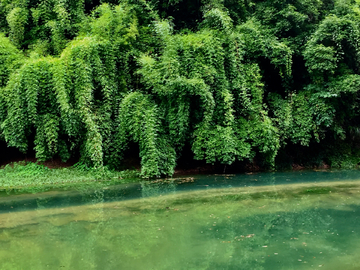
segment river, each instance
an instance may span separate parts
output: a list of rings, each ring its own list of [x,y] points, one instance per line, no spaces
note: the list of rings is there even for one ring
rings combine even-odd
[[[347,269],[360,269],[360,225],[360,170],[345,171],[317,171],[264,173],[233,175],[200,175],[174,179],[166,179],[94,189],[81,189],[66,191],[50,191],[38,194],[2,195],[0,199],[0,269],[70,269],[74,270],[81,269],[178,270],[225,269],[268,270]]]

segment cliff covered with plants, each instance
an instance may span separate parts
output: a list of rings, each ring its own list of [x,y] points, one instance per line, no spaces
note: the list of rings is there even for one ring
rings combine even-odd
[[[360,134],[359,101],[360,77],[360,0],[166,0],[120,0],[114,1],[78,0],[0,0],[0,140],[24,152],[33,147],[39,161],[59,157],[65,161],[74,156],[80,156],[82,162],[94,167],[119,168],[126,156],[129,145],[137,145],[141,161],[142,175],[148,177],[173,174],[177,161],[187,147],[191,150],[194,159],[221,164],[255,160],[264,167],[274,168],[289,158],[302,163],[305,155],[315,164],[325,161],[331,165],[347,167],[360,163],[358,147]]]

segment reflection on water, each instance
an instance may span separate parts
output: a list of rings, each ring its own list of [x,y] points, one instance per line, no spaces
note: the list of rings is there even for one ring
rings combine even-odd
[[[123,186],[91,191],[50,192],[45,194],[0,197],[0,269],[154,269],[158,270],[179,269],[247,269],[261,270],[272,269],[288,270],[293,269],[360,269],[360,262],[357,257],[360,251],[360,179],[358,171],[330,173],[321,172],[262,174],[244,176],[215,176],[197,177],[192,181],[169,181],[165,184],[158,183]],[[316,182],[310,182],[311,175]]]

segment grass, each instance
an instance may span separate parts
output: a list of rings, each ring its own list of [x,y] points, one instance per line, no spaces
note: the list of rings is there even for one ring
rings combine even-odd
[[[35,193],[55,189],[65,189],[94,186],[95,187],[107,186],[117,184],[136,182],[139,182],[139,172],[135,170],[115,171],[107,169],[106,167],[99,169],[90,168],[83,164],[78,163],[71,167],[51,169],[43,165],[31,162],[19,162],[15,163],[9,164],[0,169],[0,191],[8,193]]]

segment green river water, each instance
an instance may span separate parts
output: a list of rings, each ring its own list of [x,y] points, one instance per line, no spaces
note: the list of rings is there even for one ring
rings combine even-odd
[[[172,270],[232,269],[263,270],[271,269],[282,270],[305,270],[309,269],[348,270],[360,269],[360,171],[311,172],[266,173],[247,175],[221,175],[197,176],[159,182],[123,185],[99,189],[87,189],[57,192],[53,191],[40,194],[4,195],[0,196],[0,270],[12,269],[71,269]]]

